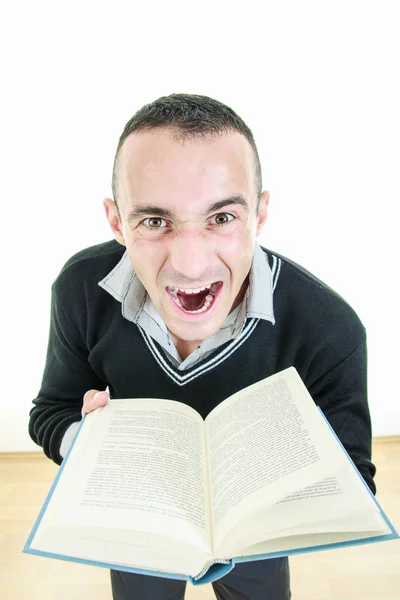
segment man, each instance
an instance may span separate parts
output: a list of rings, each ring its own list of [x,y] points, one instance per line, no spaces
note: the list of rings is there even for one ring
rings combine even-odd
[[[257,245],[256,238],[266,223],[269,195],[262,191],[260,163],[253,135],[243,121],[229,107],[204,96],[175,94],[143,107],[126,125],[117,148],[113,174],[113,197],[104,201],[106,215],[116,240],[84,250],[69,260],[53,285],[51,325],[48,352],[42,385],[30,417],[30,435],[58,465],[63,460],[81,415],[107,403],[107,387],[112,398],[159,397],[188,402],[205,418],[212,409],[232,393],[292,365],[296,367],[317,405],[321,408],[373,492],[374,467],[371,462],[371,432],[366,390],[366,345],[364,328],[353,311],[337,294],[298,265]],[[290,598],[288,562],[287,558],[238,564],[229,574],[213,584],[218,599],[284,600]],[[178,600],[184,597],[185,582],[111,571],[114,599],[149,598]]]

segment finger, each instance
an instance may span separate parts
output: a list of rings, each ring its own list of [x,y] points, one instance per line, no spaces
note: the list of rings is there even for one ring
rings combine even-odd
[[[94,410],[107,404],[108,400],[108,393],[104,391],[90,390],[84,396],[84,400],[82,410],[82,417],[85,413],[89,413]]]

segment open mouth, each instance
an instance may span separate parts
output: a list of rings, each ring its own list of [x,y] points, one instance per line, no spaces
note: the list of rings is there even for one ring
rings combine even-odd
[[[197,314],[207,312],[214,303],[215,297],[222,286],[222,282],[221,281],[213,283],[209,286],[194,289],[176,288],[172,286],[167,286],[167,290],[171,297],[180,309],[189,314]]]

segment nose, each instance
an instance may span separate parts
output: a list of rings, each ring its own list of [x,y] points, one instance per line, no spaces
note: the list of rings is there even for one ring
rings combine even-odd
[[[212,252],[211,241],[204,233],[193,230],[177,232],[171,241],[170,252],[170,259],[171,265],[174,271],[184,276],[190,281],[204,282],[203,277],[210,269],[211,265],[211,256]]]

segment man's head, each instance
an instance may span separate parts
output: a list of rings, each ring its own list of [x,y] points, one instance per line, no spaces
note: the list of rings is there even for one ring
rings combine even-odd
[[[228,314],[243,298],[251,265],[255,239],[266,221],[268,193],[261,193],[261,168],[253,136],[249,128],[230,108],[210,98],[194,95],[175,94],[157,100],[138,111],[125,127],[118,144],[113,171],[113,200],[105,199],[106,214],[116,239],[126,247],[133,266],[177,344],[188,342],[191,349],[203,340],[215,334]]]

